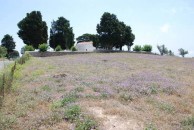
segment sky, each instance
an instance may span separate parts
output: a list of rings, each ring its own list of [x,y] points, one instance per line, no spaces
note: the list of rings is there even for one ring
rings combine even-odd
[[[0,0],[0,40],[7,34],[11,35],[16,43],[16,48],[19,52],[24,45],[22,40],[18,37],[17,33],[19,29],[17,25],[19,21],[26,17],[26,13],[30,13],[32,11],[40,11],[43,17],[43,20],[46,21],[48,28],[48,35],[51,25],[52,21],[57,19],[62,16],[69,20],[71,26],[75,35],[75,38],[85,33],[96,34],[96,25],[100,23],[100,19],[104,12],[107,12],[115,14],[119,20],[124,22],[127,25],[131,26],[133,32],[136,38],[133,45],[140,45],[149,44],[153,46],[153,52],[159,53],[156,46],[164,44],[167,48],[171,50],[178,56],[178,49],[182,48],[189,51],[188,57],[194,57],[194,0],[54,0],[56,1],[50,0]]]

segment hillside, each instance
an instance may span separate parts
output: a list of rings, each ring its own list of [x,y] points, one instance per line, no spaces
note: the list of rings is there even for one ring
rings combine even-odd
[[[194,59],[190,59],[166,56],[161,56],[141,54],[116,53],[98,54],[91,54],[69,55],[64,56],[40,58],[32,58],[24,65],[18,67],[14,77],[13,90],[11,93],[7,94],[4,101],[4,105],[0,111],[0,129],[6,130],[10,129],[15,130],[33,129],[46,130],[70,130],[74,129],[79,130],[89,129],[110,130],[130,130],[157,129],[168,130],[191,129],[194,127]]]

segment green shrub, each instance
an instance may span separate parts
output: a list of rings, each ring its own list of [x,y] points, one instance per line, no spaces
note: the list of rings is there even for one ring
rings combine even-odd
[[[24,47],[24,51],[34,51],[35,50],[33,46],[31,45],[27,45],[25,46]]]
[[[157,130],[157,128],[151,123],[150,125],[149,123],[145,129],[146,130]]]
[[[67,95],[66,95],[61,102],[62,106],[64,106],[70,103],[75,102],[77,98],[76,95],[77,94],[72,93]]]
[[[0,46],[0,58],[5,57],[7,54],[7,49],[4,47]]]
[[[132,101],[133,99],[133,98],[130,94],[126,93],[122,93],[120,96],[120,100],[125,101]]]
[[[74,46],[72,46],[71,49],[71,51],[77,51],[76,47]]]
[[[156,84],[152,84],[151,88],[150,86],[149,89],[150,92],[148,93],[153,94],[157,94],[159,90],[158,89],[158,85]]]
[[[52,103],[51,106],[51,110],[54,110],[61,107],[62,106],[61,101],[56,101]]]
[[[46,52],[49,48],[49,46],[45,43],[41,44],[40,44],[38,48],[39,48],[39,52]]]
[[[142,47],[141,49],[141,45],[135,45],[133,49],[133,51],[134,51],[138,52],[141,51]]]
[[[84,88],[82,87],[77,87],[76,89],[75,87],[75,92],[83,92],[84,90]]]
[[[15,115],[13,114],[8,114],[6,115],[0,112],[0,130],[10,130],[14,128],[10,126],[13,126],[17,124],[17,119]]]
[[[65,112],[65,116],[66,120],[70,121],[71,122],[72,122],[79,118],[79,117],[81,113],[81,108],[79,106],[75,105],[73,106],[69,106]]]
[[[149,52],[153,51],[152,50],[152,46],[150,45],[144,45],[142,49],[142,51]]]
[[[96,87],[94,87],[92,88],[94,92],[100,92],[101,91],[100,88]]]
[[[85,118],[85,119],[77,121],[76,125],[76,129],[74,130],[89,130],[97,128],[95,127],[97,126],[95,121],[89,118]]]
[[[50,92],[51,90],[51,88],[47,85],[46,85],[42,87],[42,90],[45,91]]]
[[[101,98],[105,99],[109,97],[108,93],[102,92],[101,94]]]
[[[55,51],[62,51],[62,49],[60,45],[57,45],[56,49],[55,47]]]
[[[190,117],[181,122],[182,126],[186,129],[191,130],[193,130],[194,126],[194,116],[193,116],[191,117]]]
[[[28,53],[24,53],[26,54],[22,55],[22,57],[20,57],[17,61],[17,63],[21,64],[21,65],[25,63],[26,61],[30,59],[30,54]]]

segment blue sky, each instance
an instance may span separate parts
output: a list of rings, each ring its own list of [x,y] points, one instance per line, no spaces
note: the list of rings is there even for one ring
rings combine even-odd
[[[62,16],[69,20],[75,34],[75,38],[85,33],[89,33],[96,34],[96,26],[100,21],[101,16],[104,12],[108,12],[116,14],[119,20],[124,22],[128,25],[130,25],[136,37],[136,39],[134,43],[139,45],[150,44],[153,46],[154,52],[158,52],[156,46],[158,45],[165,44],[167,48],[172,50],[178,55],[178,48],[183,48],[189,51],[189,56],[194,57],[194,0],[54,0],[56,1],[50,0],[0,0],[0,41],[6,33],[12,35],[16,43],[16,49],[20,51],[21,47],[24,46],[23,41],[19,38],[17,34],[18,30],[17,23],[25,17],[27,12],[28,13],[35,10],[42,12],[43,20],[47,22],[48,29],[48,33],[51,26],[51,22],[61,16]]]

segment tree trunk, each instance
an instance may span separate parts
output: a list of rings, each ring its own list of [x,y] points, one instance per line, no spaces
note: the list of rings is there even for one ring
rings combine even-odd
[[[122,46],[120,46],[120,51],[122,51]]]
[[[128,51],[131,51],[131,46],[128,46]]]

